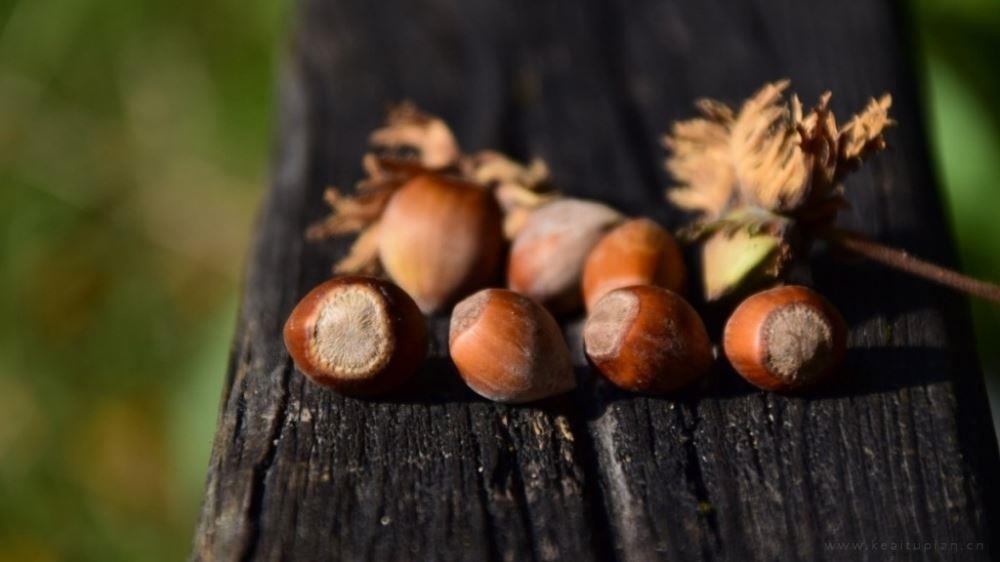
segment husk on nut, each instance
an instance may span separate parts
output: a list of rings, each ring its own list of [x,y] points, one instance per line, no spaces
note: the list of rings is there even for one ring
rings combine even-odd
[[[434,312],[498,278],[505,239],[514,236],[530,210],[554,198],[546,165],[537,159],[526,166],[491,150],[468,155],[461,151],[450,128],[440,119],[421,111],[409,102],[390,109],[384,125],[369,136],[370,151],[361,159],[366,177],[356,184],[353,195],[346,195],[335,188],[328,188],[324,196],[333,213],[307,230],[307,237],[313,240],[358,233],[348,254],[334,265],[334,273],[376,275],[384,271],[415,299],[423,312]]]
[[[671,153],[665,166],[680,184],[667,192],[668,199],[680,208],[700,214],[698,221],[683,232],[687,238],[701,242],[702,278],[706,299],[711,300],[779,278],[792,260],[801,255],[818,234],[831,226],[839,210],[846,206],[841,181],[870,157],[885,148],[884,131],[895,123],[887,114],[892,100],[888,94],[870,101],[865,109],[839,128],[829,105],[830,93],[823,93],[816,106],[806,113],[795,94],[786,100],[783,94],[790,82],[784,80],[765,85],[744,103],[738,112],[719,102],[705,99],[698,102],[702,117],[675,123],[663,143]]]

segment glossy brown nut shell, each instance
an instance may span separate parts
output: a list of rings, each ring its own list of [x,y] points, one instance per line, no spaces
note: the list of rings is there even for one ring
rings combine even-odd
[[[408,181],[390,200],[381,218],[379,234],[379,258],[388,275],[412,297],[422,311],[430,313],[440,310],[466,295],[495,281],[499,276],[504,250],[501,210],[493,195],[484,187],[437,175],[422,175]]]
[[[589,311],[603,295],[615,289],[637,285],[650,285],[662,287],[678,293],[682,293],[686,280],[686,269],[679,246],[671,234],[660,225],[649,219],[641,218],[627,221],[609,231],[591,251],[585,263],[582,279],[583,296]]]
[[[588,358],[600,373],[615,385],[626,390],[653,393],[664,393],[687,386],[708,373],[713,360],[711,346],[705,327],[699,315],[682,297],[666,289],[650,286],[633,286],[612,291],[595,303],[584,328],[584,346]]]
[[[527,297],[504,289],[485,289],[460,302],[453,311],[450,329],[450,354],[462,378],[473,391],[493,401],[512,403],[527,402],[566,392],[576,386],[568,349],[558,325],[548,311]]]
[[[775,391],[791,391],[816,385],[833,374],[842,361],[846,346],[846,327],[840,314],[827,300],[813,290],[801,286],[789,285],[769,289],[750,296],[739,305],[726,323],[723,338],[724,352],[735,370],[749,382],[763,389]]]
[[[299,371],[316,383],[349,395],[377,395],[397,388],[417,371],[427,352],[427,331],[424,318],[414,301],[401,289],[388,281],[368,277],[346,276],[329,280],[312,289],[297,305],[286,322],[283,335],[286,347]]]

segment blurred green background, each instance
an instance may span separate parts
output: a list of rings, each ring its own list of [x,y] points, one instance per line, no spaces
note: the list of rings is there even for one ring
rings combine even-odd
[[[235,324],[237,292],[255,210],[266,182],[273,104],[273,74],[288,18],[288,3],[274,0],[129,1],[125,0],[1,0],[0,5],[0,225],[0,425],[0,562],[42,560],[178,560],[187,554],[200,499],[230,338]],[[912,54],[923,80],[935,152],[966,272],[994,279],[1000,278],[1000,109],[1000,78],[994,58],[1000,51],[1000,11],[995,0],[921,0],[905,4],[919,49]],[[1000,316],[985,304],[974,309],[980,342],[998,342]],[[1000,345],[979,345],[993,387],[1000,389]]]

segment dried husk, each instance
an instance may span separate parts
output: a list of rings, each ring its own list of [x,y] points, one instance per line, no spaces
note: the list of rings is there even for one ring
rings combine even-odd
[[[525,165],[495,151],[483,151],[468,155],[462,152],[451,130],[443,120],[420,110],[413,103],[405,102],[389,109],[384,125],[372,132],[369,138],[369,150],[361,159],[365,177],[355,185],[353,194],[348,195],[333,186],[324,192],[324,199],[332,211],[327,217],[309,227],[306,234],[310,240],[354,234],[358,235],[347,255],[334,265],[334,272],[340,274],[379,274],[378,243],[379,221],[390,199],[408,181],[421,174],[437,174],[455,177],[493,191],[505,215],[504,229],[508,239],[513,238],[531,210],[559,196],[551,187],[549,171],[544,162],[537,158]]]
[[[887,114],[892,100],[888,94],[872,101],[840,129],[829,105],[831,93],[825,92],[807,113],[795,95],[785,96],[789,80],[766,84],[745,102],[737,113],[719,101],[701,100],[696,104],[702,116],[675,123],[663,143],[670,152],[665,167],[679,183],[667,191],[667,197],[675,206],[697,214],[697,220],[684,231],[688,240],[704,242],[702,266],[707,299],[717,299],[748,283],[779,278],[796,255],[807,249],[813,234],[832,224],[838,211],[846,206],[842,185],[843,179],[873,155],[885,148],[884,131],[895,123]]]

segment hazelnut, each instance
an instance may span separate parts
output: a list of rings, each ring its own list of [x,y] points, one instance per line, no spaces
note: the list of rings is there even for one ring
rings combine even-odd
[[[636,285],[649,285],[658,286],[680,293],[684,287],[686,270],[680,248],[669,232],[654,221],[644,218],[639,218],[624,222],[607,233],[590,252],[584,267],[582,281],[583,296],[588,310],[605,294],[615,289]]]
[[[711,345],[704,325],[699,315],[682,297],[667,289],[651,286],[633,286],[610,291],[594,304],[584,328],[583,336],[586,355],[600,373],[618,387],[626,390],[654,393],[663,393],[681,388],[699,379],[709,371],[713,360]]]
[[[586,256],[607,230],[622,220],[622,215],[610,207],[598,203],[574,199],[557,199],[538,208],[531,213],[513,241],[507,270],[508,288],[532,298],[556,313],[570,313],[581,305],[580,280]]]
[[[451,356],[461,376],[473,391],[491,400],[509,403],[521,403],[536,400],[569,391],[576,386],[569,352],[558,325],[548,311],[530,299],[511,291],[500,289],[485,289],[456,304],[452,315],[449,339]]]
[[[433,312],[490,283],[498,277],[503,251],[502,213],[493,195],[483,187],[456,179],[433,174],[424,174],[409,180],[390,200],[382,216],[379,237],[379,255],[381,263],[390,277],[412,296],[422,311]]]
[[[788,285],[778,287],[757,293],[744,300],[736,309],[726,323],[723,338],[724,351],[735,370],[749,382],[763,389],[778,391],[790,391],[814,385],[829,376],[839,365],[845,352],[846,330],[842,317],[830,303],[816,292],[805,287]]]
[[[412,376],[420,365],[427,351],[427,331],[423,316],[411,298],[402,290],[392,283],[374,278],[347,276],[329,280],[314,288],[298,303],[284,326],[285,344],[297,368],[314,382],[349,395],[375,395],[391,390]]]

